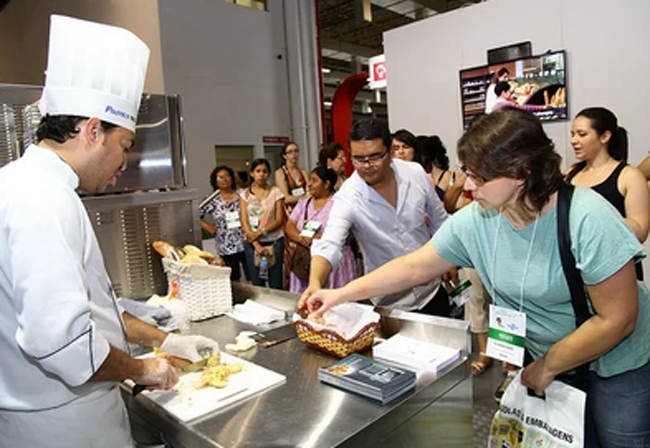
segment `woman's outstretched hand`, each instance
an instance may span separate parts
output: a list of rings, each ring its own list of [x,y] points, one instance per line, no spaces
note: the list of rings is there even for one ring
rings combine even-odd
[[[314,319],[318,319],[322,318],[323,314],[333,307],[338,305],[344,302],[340,294],[338,289],[321,289],[306,297],[304,303],[304,307],[309,314],[309,318]]]

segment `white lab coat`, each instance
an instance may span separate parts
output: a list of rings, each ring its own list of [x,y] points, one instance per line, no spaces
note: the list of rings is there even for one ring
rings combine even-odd
[[[31,145],[22,158],[0,169],[0,259],[0,352],[3,358],[0,373],[0,446],[126,446],[123,441],[130,440],[130,433],[118,387],[114,382],[88,382],[108,355],[110,345],[128,352],[121,309],[116,302],[93,229],[85,209],[75,190],[79,180],[72,169],[53,152]],[[37,440],[49,440],[46,445],[39,444]]]

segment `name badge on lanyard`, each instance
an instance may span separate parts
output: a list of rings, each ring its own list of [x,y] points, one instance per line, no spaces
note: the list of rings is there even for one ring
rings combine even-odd
[[[321,225],[321,222],[314,220],[309,220],[304,226],[301,232],[300,231],[300,236],[312,238],[316,234],[319,229]]]
[[[227,212],[226,211],[225,216],[227,227],[229,229],[240,228],[241,226],[240,216],[238,212]]]
[[[299,187],[291,190],[291,195],[294,196],[303,196],[305,193],[305,191],[303,187]]]
[[[450,302],[452,302],[458,307],[464,305],[471,297],[473,292],[472,285],[470,280],[466,280],[458,286],[449,293]]]
[[[524,359],[524,352],[526,329],[526,314],[521,312],[494,305],[489,305],[489,327],[487,348],[486,355],[490,357],[522,367]]]
[[[259,227],[260,219],[260,217],[258,216],[249,216],[249,223],[253,231],[257,231]]]

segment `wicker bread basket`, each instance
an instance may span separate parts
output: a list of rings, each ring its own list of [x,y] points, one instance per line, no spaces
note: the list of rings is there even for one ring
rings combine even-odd
[[[369,348],[373,345],[375,334],[380,325],[376,322],[370,322],[360,329],[352,338],[348,339],[343,337],[335,331],[325,329],[317,330],[304,319],[295,321],[292,324],[296,330],[299,339],[304,343],[319,350],[330,354],[340,358],[343,358],[355,352],[359,352]]]
[[[340,358],[345,357],[355,352],[359,352],[372,347],[376,332],[379,328],[380,316],[370,306],[350,303],[346,303],[335,307],[325,312],[323,316],[324,325],[308,320],[306,314],[306,310],[301,310],[299,314],[294,314],[292,323],[300,340],[310,346]]]
[[[187,307],[190,321],[196,321],[222,314],[232,309],[232,293],[230,279],[231,268],[207,265],[181,263],[164,257],[162,263],[167,276],[170,290],[175,286],[178,298],[183,300]]]

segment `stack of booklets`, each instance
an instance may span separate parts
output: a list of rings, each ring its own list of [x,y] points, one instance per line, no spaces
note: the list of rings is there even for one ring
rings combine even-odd
[[[396,334],[373,348],[373,354],[375,358],[405,366],[412,369],[439,372],[460,358],[460,350]]]
[[[387,364],[355,353],[331,365],[319,368],[318,377],[322,382],[335,386],[344,390],[353,392],[385,404],[390,402],[414,389],[417,375],[412,371]]]

